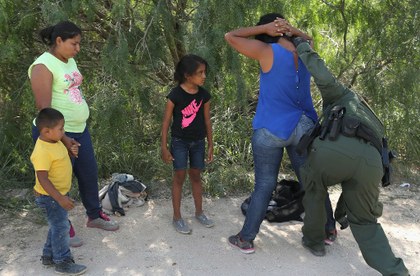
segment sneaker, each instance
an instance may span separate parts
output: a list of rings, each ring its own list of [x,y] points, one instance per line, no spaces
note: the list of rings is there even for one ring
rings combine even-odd
[[[189,227],[182,218],[181,218],[177,220],[173,220],[173,225],[175,228],[177,232],[184,234],[189,234],[191,233],[191,229]]]
[[[71,237],[70,238],[69,246],[72,247],[79,247],[83,245],[83,242],[78,236],[74,235],[75,236]]]
[[[210,228],[214,226],[214,222],[210,219],[208,219],[203,213],[198,216],[196,216],[196,219],[203,225],[208,228]]]
[[[87,223],[86,226],[92,228],[97,228],[102,229],[108,231],[115,231],[119,229],[119,226],[117,222],[113,221],[111,221],[111,219],[101,211],[100,212],[100,217],[95,219],[93,219],[89,218]]]
[[[55,264],[52,258],[52,256],[48,256],[42,255],[40,261],[41,259],[42,265],[48,266],[51,266]]]
[[[328,245],[332,245],[336,239],[337,237],[337,230],[335,229],[332,230],[326,233],[327,236],[325,240],[324,241],[325,244]]]
[[[86,272],[87,268],[86,266],[74,263],[74,260],[70,259],[67,259],[62,262],[55,264],[55,272],[59,274],[68,275],[80,275]]]
[[[253,241],[246,241],[241,239],[238,233],[237,235],[231,236],[228,239],[229,243],[236,248],[237,248],[243,253],[247,254],[254,253],[255,251],[253,243]]]
[[[70,238],[69,246],[72,247],[81,247],[79,246],[83,245],[83,241],[78,237],[77,237],[73,226],[70,220],[69,219],[70,228],[69,232]]]
[[[326,251],[325,248],[321,249],[316,249],[312,248],[307,245],[305,240],[303,236],[302,239],[302,243],[303,247],[304,247],[309,250],[312,254],[319,257],[324,256],[326,255]]]

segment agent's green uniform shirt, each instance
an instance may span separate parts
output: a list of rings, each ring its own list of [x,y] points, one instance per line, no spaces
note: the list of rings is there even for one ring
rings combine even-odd
[[[382,205],[379,201],[379,184],[383,175],[382,159],[378,150],[369,143],[360,138],[354,137],[347,137],[339,134],[336,140],[329,140],[328,136],[323,140],[316,138],[309,150],[307,162],[301,167],[301,175],[305,191],[305,196],[303,202],[305,209],[304,227],[302,229],[306,245],[316,250],[325,249],[324,243],[325,233],[324,228],[326,216],[324,204],[328,186],[341,183],[342,189],[343,204],[351,230],[368,265],[377,270],[384,275],[408,275],[408,271],[404,265],[403,260],[395,257],[384,232],[377,220],[382,214]],[[384,136],[384,129],[382,124],[364,101],[355,93],[343,85],[330,73],[323,60],[310,47],[308,43],[300,43],[297,48],[299,56],[311,73],[321,93],[323,101],[324,118],[328,118],[330,109],[334,106],[341,105],[345,107],[345,116],[357,119],[372,130],[375,136],[380,139]]]

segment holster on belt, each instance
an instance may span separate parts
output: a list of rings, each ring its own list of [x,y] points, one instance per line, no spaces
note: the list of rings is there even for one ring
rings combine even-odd
[[[333,106],[329,112],[329,115],[327,119],[322,122],[321,128],[321,132],[319,138],[324,141],[328,133],[328,136],[329,140],[333,141],[337,139],[337,138],[340,133],[342,122],[343,117],[345,113],[345,107],[344,107],[340,105],[335,105],[337,106]]]
[[[309,148],[316,137],[318,137],[323,141],[328,133],[329,140],[335,140],[340,132],[341,125],[341,121],[343,117],[345,112],[345,108],[340,105],[336,105],[330,110],[328,118],[320,124],[322,117],[318,120],[313,128],[302,136],[297,146],[296,151],[300,156],[306,153],[308,148]]]

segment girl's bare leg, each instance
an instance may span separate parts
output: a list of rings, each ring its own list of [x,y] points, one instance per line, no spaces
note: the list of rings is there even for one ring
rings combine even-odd
[[[192,191],[195,207],[195,215],[197,216],[203,213],[202,204],[202,188],[201,175],[201,171],[198,169],[193,168],[189,170],[189,175],[192,186]]]
[[[173,220],[177,220],[181,218],[181,210],[180,212],[182,193],[182,189],[186,174],[186,170],[176,170],[174,173],[172,185],[172,194],[173,214]]]

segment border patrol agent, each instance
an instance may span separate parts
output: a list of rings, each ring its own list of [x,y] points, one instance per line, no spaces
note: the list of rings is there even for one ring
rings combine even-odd
[[[384,175],[383,158],[384,160],[383,147],[384,128],[381,122],[361,97],[338,81],[330,72],[321,58],[310,46],[307,40],[296,36],[293,40],[300,58],[311,73],[321,93],[323,101],[323,116],[322,123],[313,131],[311,140],[308,146],[308,158],[306,162],[300,169],[305,191],[303,202],[305,210],[302,244],[316,256],[325,256],[325,235],[324,226],[326,217],[324,204],[328,187],[340,183],[342,187],[342,192],[340,203],[346,216],[353,235],[367,264],[384,275],[409,275],[402,259],[395,257],[384,232],[377,220],[382,214],[383,207],[379,200],[379,184]]]

